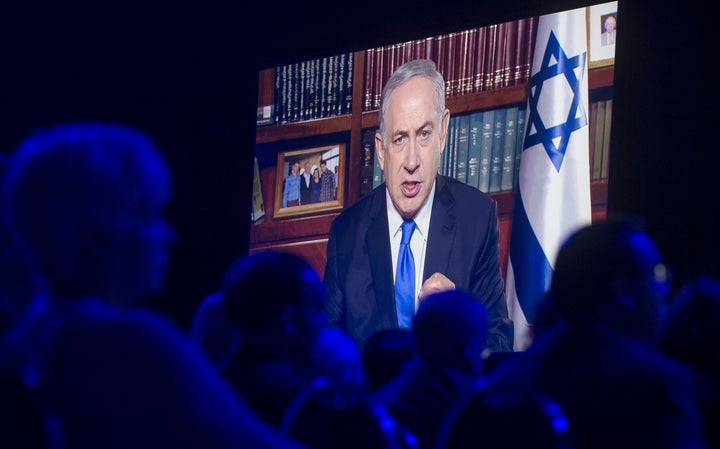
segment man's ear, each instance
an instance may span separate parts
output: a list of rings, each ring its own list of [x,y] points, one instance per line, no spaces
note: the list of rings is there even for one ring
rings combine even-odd
[[[385,152],[385,148],[382,136],[378,130],[375,135],[375,146],[380,168],[384,171],[384,161],[386,153]]]
[[[450,113],[449,109],[445,109],[442,116],[440,124],[441,126],[441,141],[440,152],[442,153],[444,150],[447,137],[447,133],[449,125]]]

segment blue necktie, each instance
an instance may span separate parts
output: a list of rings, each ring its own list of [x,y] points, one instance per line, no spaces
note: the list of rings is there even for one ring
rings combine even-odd
[[[395,282],[395,295],[398,320],[398,324],[400,328],[410,328],[415,311],[415,269],[414,258],[410,246],[411,237],[415,228],[415,222],[411,220],[409,221],[404,221],[402,225],[402,235],[397,264],[397,268]]]

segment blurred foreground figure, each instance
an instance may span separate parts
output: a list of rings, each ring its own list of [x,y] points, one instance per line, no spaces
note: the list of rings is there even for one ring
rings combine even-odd
[[[420,447],[424,449],[432,448],[445,415],[453,403],[469,391],[475,381],[482,377],[484,370],[483,352],[486,348],[488,332],[488,314],[482,303],[468,290],[456,289],[429,294],[420,304],[411,329],[414,347],[417,354],[414,360],[405,364],[399,374],[373,393],[373,401],[387,407],[396,420],[417,437]]]
[[[26,314],[15,322],[7,335],[15,366],[26,385],[30,387],[44,418],[51,448],[147,448],[178,447],[191,448],[296,447],[251,412],[198,347],[168,319],[148,309],[132,307],[163,288],[174,231],[161,215],[170,198],[171,179],[168,167],[149,137],[134,129],[109,124],[69,124],[39,131],[24,141],[9,160],[2,188],[2,217],[9,236],[31,268],[36,292]]]
[[[285,411],[293,397],[319,374],[314,356],[318,337],[328,323],[323,309],[326,295],[322,282],[311,265],[298,256],[278,251],[263,251],[240,257],[227,270],[221,292],[224,310],[230,323],[239,329],[239,342],[237,348],[223,367],[223,372],[235,388],[259,415],[279,429]]]
[[[499,364],[487,375],[491,388],[532,391],[536,389],[558,403],[567,417],[569,438],[574,446],[582,448],[703,448],[704,444],[697,399],[697,385],[690,371],[657,350],[661,309],[668,291],[667,271],[655,242],[636,222],[611,220],[581,228],[564,243],[557,256],[551,286],[542,309],[538,311],[537,334],[528,350]]]
[[[690,281],[677,292],[668,308],[659,345],[661,349],[672,357],[689,366],[696,374],[700,387],[701,409],[707,441],[710,448],[720,448],[720,325],[720,280],[702,276]]]

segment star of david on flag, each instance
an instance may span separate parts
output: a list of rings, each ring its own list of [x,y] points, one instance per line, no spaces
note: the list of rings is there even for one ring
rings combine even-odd
[[[569,235],[580,227],[591,223],[588,122],[587,45],[585,8],[539,16],[526,116],[527,122],[520,164],[511,234],[506,289],[509,314],[515,325],[515,351],[525,350],[532,341],[532,325],[537,307],[549,287],[555,260],[560,246]]]

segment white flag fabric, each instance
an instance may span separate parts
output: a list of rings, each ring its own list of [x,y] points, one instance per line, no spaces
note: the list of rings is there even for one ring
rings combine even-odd
[[[515,199],[506,287],[509,314],[515,325],[515,351],[525,350],[532,341],[532,325],[537,307],[549,287],[554,263],[559,247],[572,232],[591,222],[589,155],[586,15],[584,8],[539,16],[526,115],[526,128],[519,170],[519,183]]]

